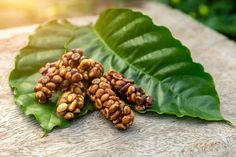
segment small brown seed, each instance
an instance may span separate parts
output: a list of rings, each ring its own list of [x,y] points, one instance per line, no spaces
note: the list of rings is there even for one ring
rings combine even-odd
[[[95,104],[95,105],[97,109],[101,109],[103,107],[102,103],[100,99],[96,99]]]
[[[77,49],[72,49],[73,54],[74,53],[79,53],[82,57],[83,53],[83,50],[80,48],[75,48]]]
[[[104,108],[107,108],[108,104],[108,101],[110,100],[103,102],[102,104]]]
[[[135,92],[135,88],[132,84],[131,87],[130,85],[127,91],[127,92],[129,95]]]
[[[95,99],[95,95],[91,95],[90,97],[91,101],[93,101],[94,103]]]
[[[92,69],[91,72],[90,70],[88,75],[90,78],[94,78],[96,75],[96,74]]]
[[[115,85],[116,84],[116,80],[114,79],[113,79],[110,81],[112,85]]]
[[[56,86],[56,84],[52,82],[50,82],[46,84],[46,87],[50,90],[55,90]]]
[[[110,118],[109,117],[109,111],[106,107],[105,109],[100,110],[106,119]]]
[[[110,96],[109,99],[111,100],[118,101],[120,99],[116,96]]]
[[[72,75],[71,72],[66,72],[65,77],[67,80],[71,80]]]
[[[105,101],[109,98],[109,94],[106,93],[102,95],[100,99],[103,103]]]
[[[108,83],[108,80],[104,77],[100,77],[100,79],[103,83],[104,82]]]
[[[70,102],[71,102],[75,99],[76,95],[72,93],[73,94],[68,95],[67,99],[69,103]]]
[[[82,109],[84,106],[84,101],[79,101],[77,105],[78,107],[78,108]]]
[[[66,113],[66,111],[62,111],[64,112],[57,112],[57,115],[62,116],[64,116]]]
[[[81,75],[78,73],[75,74],[71,76],[73,77],[70,79],[74,82],[77,82],[82,79]]]
[[[85,72],[83,73],[83,77],[85,80],[89,80],[89,76],[88,76],[87,72]]]
[[[135,110],[138,110],[136,111],[140,110],[144,110],[145,108],[145,106],[143,105],[135,105]]]
[[[112,76],[116,79],[118,79],[118,80],[123,78],[123,75],[118,73],[114,73]]]
[[[57,109],[57,113],[58,111],[59,113],[64,111],[67,110],[68,106],[66,103],[61,103],[63,104],[58,105]]]
[[[118,107],[119,109],[119,105],[120,104],[116,103],[114,104],[111,106],[110,106],[109,110],[110,114],[113,114],[116,110],[117,112]]]
[[[42,76],[38,82],[44,84],[48,83],[50,79],[48,76],[43,76],[43,78]]]
[[[141,96],[141,93],[139,92],[134,93],[137,95],[135,96]]]
[[[100,89],[97,90],[95,95],[98,99],[99,98],[104,94],[104,90],[100,88]]]
[[[94,84],[96,85],[92,85],[89,89],[89,91],[92,95],[93,94],[97,91],[98,87],[98,85]]]
[[[103,82],[102,81],[99,85],[99,87],[104,89],[107,88],[111,88],[110,84]]]
[[[153,102],[153,100],[151,96],[147,96],[146,98],[146,102],[148,105],[149,108],[152,104]]]
[[[116,128],[120,130],[124,130],[128,128],[124,125],[125,124],[119,123],[115,125],[115,129]]]
[[[73,100],[71,104],[69,105],[68,110],[70,111],[74,111],[77,105],[77,100]]]
[[[123,101],[119,101],[119,105],[122,112],[124,108],[125,107],[125,103]]]
[[[62,97],[68,98],[66,97],[70,96],[68,95],[72,93],[68,91],[69,92],[64,92],[62,95]]]
[[[136,101],[136,105],[140,105],[143,104],[143,103],[142,99],[143,100],[140,96],[136,96],[135,103]]]
[[[125,106],[123,110],[124,114],[126,115],[130,114],[131,110],[132,109],[128,106]]]
[[[60,68],[59,76],[60,75],[61,76],[65,76],[66,72],[67,71],[65,67],[64,67]]]
[[[65,98],[61,98],[59,101],[60,105],[62,103],[66,103],[67,101],[67,99]]]
[[[53,76],[52,81],[52,82],[56,83],[60,83],[64,80],[60,77],[62,76],[57,75]]]
[[[80,69],[84,70],[91,66],[92,60],[90,59],[85,59],[81,61],[79,66],[78,69]]]
[[[40,91],[42,89],[43,85],[40,83],[38,83],[34,89],[35,92]]]
[[[67,112],[64,117],[64,119],[73,119],[74,118],[74,114],[70,112]]]
[[[113,88],[117,90],[122,88],[122,86],[114,85]]]
[[[41,68],[40,68],[39,72],[42,74],[46,73],[47,69],[48,68],[43,67]]]
[[[112,123],[115,124],[119,123],[120,121],[120,119],[115,119],[117,120],[113,120]]]
[[[127,124],[131,122],[132,120],[131,116],[129,115],[127,115],[122,118],[122,122],[123,124]]]
[[[75,61],[79,60],[81,56],[80,55],[79,53],[75,53],[73,54],[72,54],[71,58],[74,62]]]
[[[130,97],[130,101],[132,102],[136,102],[135,101],[136,96],[135,93],[132,93]]]
[[[125,81],[120,80],[116,81],[116,85],[119,86],[123,86],[127,83],[123,82]]]
[[[82,95],[80,94],[84,94],[83,93],[81,89],[82,88],[76,87],[75,87],[73,91],[74,93]]]
[[[45,94],[41,91],[37,91],[39,92],[36,92],[35,96],[38,100],[41,104],[42,103],[46,102],[46,98]]]
[[[63,65],[67,66],[68,62],[68,59],[66,58],[62,58],[62,61]]]
[[[114,103],[114,101],[110,99],[109,100],[104,102],[103,105],[108,108],[112,106]]]
[[[94,84],[99,84],[101,80],[98,78],[94,79],[93,79],[91,83]]]
[[[123,78],[122,80],[126,82],[126,83],[130,83],[133,84],[135,82],[132,80],[128,80],[130,79]]]
[[[60,83],[60,88],[63,90],[65,90],[69,87],[70,83],[71,82],[67,80],[63,80],[61,84]]]
[[[64,57],[68,58],[72,58],[71,57],[73,53],[74,52],[69,52],[65,53],[62,57],[64,58]]]
[[[109,94],[109,96],[115,96],[116,95],[114,91],[108,88],[107,89],[106,87],[105,92]]]
[[[48,69],[47,75],[50,77],[51,77],[59,73],[58,69],[55,68],[57,67],[52,67]]]
[[[47,87],[42,87],[42,92],[43,92],[48,96],[46,97],[51,97],[52,93]]]
[[[111,82],[112,77],[109,75],[105,75],[106,79],[110,81]]]
[[[84,104],[84,97],[81,95],[77,96],[80,98],[78,98],[78,102],[77,106],[81,109],[83,108]]]
[[[122,93],[127,91],[127,90],[131,85],[131,83],[127,83],[126,85],[121,88],[119,92],[121,92]]]
[[[75,62],[71,60],[69,60],[68,63],[70,67],[75,67]]]
[[[74,111],[74,113],[80,113],[82,111],[78,108],[77,107]]]
[[[109,118],[112,120],[114,120],[118,118],[120,114],[120,111],[118,110]]]

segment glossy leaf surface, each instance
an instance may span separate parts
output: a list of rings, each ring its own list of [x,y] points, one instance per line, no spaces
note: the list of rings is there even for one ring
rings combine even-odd
[[[34,97],[34,93],[33,89],[40,75],[38,72],[39,68],[48,62],[56,61],[62,55],[66,48],[68,50],[79,47],[83,48],[86,56],[96,59],[104,64],[105,70],[114,69],[124,74],[127,78],[132,79],[140,86],[145,89],[146,93],[153,96],[154,102],[152,108],[140,112],[140,113],[153,112],[160,114],[173,114],[179,117],[187,116],[200,118],[206,120],[218,121],[219,120],[224,120],[220,112],[220,102],[211,76],[205,72],[202,66],[192,60],[189,49],[182,45],[180,41],[174,38],[170,32],[166,27],[154,25],[151,19],[139,12],[135,12],[127,9],[109,9],[101,14],[98,20],[94,26],[88,26],[78,27],[71,24],[66,21],[53,21],[39,27],[34,34],[30,36],[29,43],[26,47],[21,50],[15,61],[15,68],[11,73],[9,80],[10,86],[13,87],[16,104],[20,105],[26,115],[34,115],[36,119],[44,130],[49,132],[56,126],[65,127],[71,123],[64,120],[57,116],[55,112],[56,102],[58,97],[56,95],[53,100],[44,105],[37,103]],[[84,115],[89,111],[93,111],[94,107],[87,101],[84,109],[80,115]]]

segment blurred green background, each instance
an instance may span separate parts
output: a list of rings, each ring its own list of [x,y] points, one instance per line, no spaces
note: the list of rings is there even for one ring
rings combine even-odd
[[[210,27],[225,35],[234,40],[236,40],[236,0],[0,0],[0,29],[10,27],[25,25],[36,23],[41,23],[51,19],[60,18],[77,17],[90,15],[94,15],[98,13],[102,10],[109,7],[141,7],[143,3],[150,1],[154,1],[153,5],[157,5],[159,4],[154,2],[161,2],[178,9],[182,11]]]
[[[170,6],[178,9],[186,13],[208,26],[222,33],[230,38],[234,40],[236,40],[236,0],[159,0],[162,2]]]

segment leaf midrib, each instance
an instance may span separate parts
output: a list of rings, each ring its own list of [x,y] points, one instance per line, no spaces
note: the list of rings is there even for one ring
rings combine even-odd
[[[103,44],[108,48],[108,50],[116,56],[118,57],[131,67],[134,69],[137,69],[135,70],[140,71],[146,75],[147,75],[151,77],[160,82],[161,82],[161,81],[147,73],[142,70],[141,70],[135,66],[131,64],[126,60],[124,59],[116,53],[115,53],[113,49],[111,49],[111,48],[100,35],[96,30],[94,27],[91,28],[92,30]]]

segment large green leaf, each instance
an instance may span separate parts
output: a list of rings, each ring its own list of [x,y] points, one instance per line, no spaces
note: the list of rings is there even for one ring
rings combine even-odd
[[[15,61],[15,68],[11,73],[9,80],[10,85],[14,91],[15,101],[23,110],[26,115],[33,115],[45,131],[49,132],[56,126],[64,127],[69,125],[70,122],[56,116],[55,111],[56,103],[57,99],[60,94],[55,95],[53,100],[44,105],[37,103],[34,97],[34,93],[33,89],[40,75],[38,72],[39,68],[48,62],[55,61],[61,56],[64,51],[64,44],[68,50],[73,48],[80,47],[85,50],[85,55],[96,59],[103,63],[106,70],[115,69],[122,73],[130,79],[134,79],[136,83],[145,89],[148,94],[153,96],[154,100],[153,107],[149,109],[139,112],[143,113],[150,112],[155,112],[159,114],[173,114],[179,117],[185,116],[196,117],[207,120],[224,120],[220,113],[219,98],[215,89],[212,77],[206,73],[201,65],[192,61],[189,50],[173,37],[167,28],[160,26],[155,26],[150,18],[138,12],[134,12],[127,9],[109,9],[100,16],[95,26],[90,26],[78,27],[71,24],[66,21],[54,21],[41,25],[29,39],[29,44],[21,50]],[[80,115],[84,115],[89,111],[93,111],[94,107],[87,101],[84,109]]]
[[[149,111],[155,112],[159,114],[174,114],[179,117],[185,116],[196,117],[207,120],[224,120],[220,112],[220,105],[219,98],[215,89],[212,77],[206,73],[201,65],[192,61],[189,50],[173,37],[168,29],[162,26],[158,26],[154,25],[151,19],[139,12],[134,12],[127,9],[109,9],[101,14],[94,27],[85,27],[78,29],[73,38],[67,43],[67,49],[71,49],[77,47],[82,47],[85,51],[87,56],[97,59],[104,64],[106,70],[110,69],[114,69],[122,73],[127,77],[134,80],[139,85],[145,89],[147,93],[153,96],[154,102],[152,108],[141,112],[143,113]]]
[[[61,118],[56,115],[56,104],[58,96],[59,95],[55,96],[54,100],[45,104],[40,104],[35,100],[34,87],[36,85],[40,75],[38,71],[40,67],[41,67],[47,63],[59,59],[64,51],[64,45],[71,37],[74,32],[78,27],[75,26],[64,20],[60,21],[52,21],[48,23],[42,25],[36,30],[34,34],[30,36],[28,45],[20,51],[20,54],[16,57],[15,64],[15,69],[11,72],[9,80],[10,85],[14,91],[15,101],[17,105],[21,106],[23,110],[26,115],[33,115],[40,124],[43,129],[47,132],[51,131],[55,126],[65,127],[69,125],[71,121],[67,121]],[[86,114],[89,110],[93,109],[91,105],[88,102],[80,115]]]

